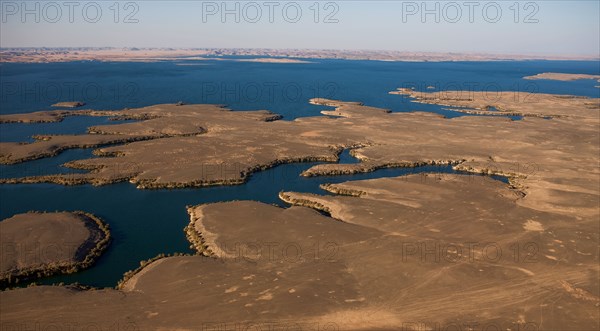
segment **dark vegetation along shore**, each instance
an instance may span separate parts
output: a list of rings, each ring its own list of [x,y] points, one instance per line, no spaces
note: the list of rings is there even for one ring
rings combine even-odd
[[[18,183],[105,184],[127,180],[142,189],[243,183],[251,173],[286,162],[337,160],[342,149],[351,148],[359,164],[319,164],[305,171],[306,177],[364,172],[386,167],[411,167],[426,164],[450,164],[457,170],[510,177],[510,185],[482,176],[426,174],[322,185],[329,195],[281,191],[280,198],[291,205],[288,209],[253,201],[236,201],[187,206],[191,222],[184,230],[197,255],[158,256],[125,275],[117,288],[91,291],[62,286],[39,286],[0,292],[3,307],[0,318],[8,323],[23,321],[33,315],[40,324],[70,321],[109,325],[116,321],[131,322],[143,330],[211,328],[221,325],[253,325],[276,322],[285,326],[332,325],[341,330],[402,329],[410,322],[422,321],[446,330],[456,323],[476,321],[484,329],[520,329],[589,330],[598,328],[600,299],[598,231],[600,184],[598,176],[600,108],[599,99],[557,95],[506,92],[493,99],[483,93],[462,91],[420,92],[405,89],[392,92],[416,102],[445,105],[454,109],[526,116],[520,122],[497,116],[473,116],[448,119],[431,113],[395,113],[357,103],[313,98],[313,104],[331,107],[319,116],[286,121],[267,111],[233,111],[213,105],[161,105],[120,111],[118,116],[147,118],[138,122],[92,127],[87,135],[67,136],[58,145],[72,147],[87,137],[119,135],[130,137],[151,136],[155,139],[99,148],[94,153],[100,157],[68,162],[69,167],[87,169],[88,173],[3,179],[4,183]],[[19,155],[42,155],[52,148],[38,140],[34,153],[29,145],[2,145],[3,158],[17,160]]]
[[[0,286],[4,287],[19,283],[24,280],[29,280],[61,273],[73,273],[91,266],[107,247],[110,241],[110,233],[108,225],[94,215],[79,211],[74,212],[31,212],[16,215],[0,222],[0,234],[3,250],[0,262]]]

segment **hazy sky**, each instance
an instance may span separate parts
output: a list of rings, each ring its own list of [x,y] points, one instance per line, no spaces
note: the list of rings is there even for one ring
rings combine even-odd
[[[287,48],[375,49],[409,51],[511,53],[521,54],[596,55],[600,54],[600,1],[405,1],[207,1],[1,1],[0,47],[65,47],[70,46],[167,47]]]

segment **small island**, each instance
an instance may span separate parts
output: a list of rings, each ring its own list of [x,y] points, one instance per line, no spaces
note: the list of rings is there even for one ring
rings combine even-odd
[[[246,62],[267,63],[287,63],[298,64],[315,63],[313,62],[303,60],[286,58],[272,58],[266,57],[268,58],[260,58],[242,59],[238,59],[237,62]]]
[[[536,80],[543,79],[548,80],[567,81],[571,81],[587,79],[594,79],[600,81],[600,75],[579,74],[559,73],[545,72],[547,73],[543,73],[535,75],[523,77],[524,79],[531,80]]]
[[[80,101],[71,101],[69,102],[61,102],[53,104],[52,107],[73,108],[76,108],[81,107],[85,105],[85,103]]]
[[[108,225],[92,214],[78,211],[74,212],[30,212],[16,215],[0,222],[0,240],[2,244],[2,253],[0,259],[0,286],[9,286],[23,281],[61,273],[73,273],[91,266],[109,244],[110,236]]]

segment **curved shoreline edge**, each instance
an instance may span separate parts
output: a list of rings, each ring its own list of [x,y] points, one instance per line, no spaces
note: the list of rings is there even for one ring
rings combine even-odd
[[[90,236],[78,248],[75,256],[76,261],[72,263],[66,264],[46,265],[42,267],[33,267],[25,269],[19,269],[6,272],[0,276],[0,287],[5,288],[23,281],[27,281],[59,274],[72,274],[88,268],[92,266],[107,248],[111,241],[110,226],[101,219],[93,214],[82,211],[67,212],[76,216],[83,222],[85,226],[90,232]],[[100,234],[100,240],[93,242],[94,233]],[[45,214],[49,212],[31,211],[27,214]]]

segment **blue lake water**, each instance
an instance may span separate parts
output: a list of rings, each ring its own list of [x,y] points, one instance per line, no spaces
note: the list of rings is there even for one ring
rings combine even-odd
[[[440,90],[482,90],[494,92],[499,90],[567,94],[600,97],[599,83],[592,80],[568,82],[522,80],[523,76],[546,72],[600,74],[599,62],[551,61],[492,62],[403,63],[371,61],[315,60],[309,64],[276,64],[221,61],[196,61],[182,60],[177,62],[125,63],[80,62],[41,64],[1,64],[1,114],[47,110],[51,104],[62,101],[80,100],[86,102],[85,109],[119,109],[177,102],[225,104],[236,110],[266,109],[283,115],[286,120],[308,116],[317,116],[324,107],[307,104],[310,98],[321,97],[360,102],[398,112],[422,110],[438,113],[450,117],[466,115],[439,106],[411,103],[407,97],[387,94],[398,87],[412,87],[426,92],[428,85]],[[83,210],[96,214],[110,224],[114,240],[108,250],[92,268],[73,275],[50,277],[37,283],[73,282],[102,287],[115,285],[125,271],[136,268],[141,260],[148,259],[162,253],[191,253],[182,229],[189,221],[185,206],[211,202],[247,199],[283,205],[277,194],[283,190],[327,194],[318,185],[356,179],[379,178],[421,172],[437,172],[452,176],[451,167],[423,167],[415,169],[382,169],[372,173],[349,176],[303,178],[298,175],[314,163],[279,166],[253,175],[246,185],[174,190],[138,190],[128,182],[100,187],[86,185],[70,187],[48,184],[0,185],[0,219],[31,210]],[[69,117],[59,123],[33,124],[0,124],[0,141],[30,141],[33,134],[84,133],[88,126],[110,123],[106,117]],[[0,166],[0,177],[7,177],[76,172],[60,165],[69,161],[93,156],[89,150],[68,150],[55,157],[9,166]],[[358,162],[345,151],[340,158],[342,163]]]

